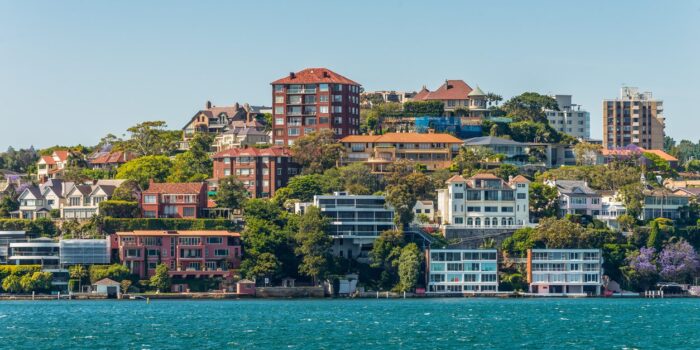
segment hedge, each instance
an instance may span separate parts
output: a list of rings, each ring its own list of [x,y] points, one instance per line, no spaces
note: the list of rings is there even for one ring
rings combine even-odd
[[[163,218],[139,218],[131,219],[106,217],[103,222],[103,230],[109,234],[117,232],[127,232],[137,230],[235,230],[240,229],[236,223],[226,219],[185,219]]]
[[[99,203],[100,213],[105,216],[116,218],[134,218],[139,216],[139,207],[138,202],[134,201],[112,200],[107,200]]]
[[[50,218],[41,218],[36,220],[18,219],[0,219],[0,231],[24,231],[38,235],[52,237],[56,236],[57,232],[56,226]]]

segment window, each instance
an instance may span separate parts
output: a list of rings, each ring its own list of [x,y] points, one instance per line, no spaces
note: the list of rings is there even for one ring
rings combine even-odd
[[[274,91],[277,92],[283,92],[284,88],[284,85],[275,85],[274,87]]]
[[[333,113],[342,113],[342,106],[333,106]]]
[[[149,270],[153,270],[156,269],[157,265],[157,263],[155,262],[148,262],[148,268]]]
[[[319,91],[328,91],[329,87],[328,84],[319,84]]]
[[[224,169],[224,176],[230,176],[231,174],[231,170],[229,169]]]
[[[144,217],[147,218],[155,218],[156,216],[156,212],[154,211],[144,211]]]
[[[207,243],[210,244],[222,244],[223,242],[223,238],[221,237],[208,237],[207,239]]]
[[[463,193],[453,193],[453,199],[463,199]]]
[[[284,107],[282,106],[276,106],[274,110],[274,112],[276,115],[280,115],[284,114]]]
[[[275,125],[284,125],[284,118],[275,118]]]
[[[214,251],[214,255],[217,256],[228,256],[229,254],[229,250],[227,249],[217,249]]]
[[[329,110],[328,106],[320,106],[319,109],[320,113],[329,113]]]
[[[524,193],[518,193],[517,195],[517,199],[526,199],[526,194]]]
[[[275,96],[275,103],[284,103],[284,96],[282,95],[277,95],[279,96]]]
[[[319,98],[319,102],[324,103],[330,102],[329,101],[329,96],[327,95],[320,95]]]
[[[158,256],[159,251],[156,249],[149,249],[147,250],[147,254],[150,258],[150,256]]]
[[[178,242],[179,245],[198,245],[201,243],[201,239],[198,237],[179,237]]]
[[[147,204],[155,204],[156,202],[156,196],[154,195],[145,195],[144,198],[144,203]]]

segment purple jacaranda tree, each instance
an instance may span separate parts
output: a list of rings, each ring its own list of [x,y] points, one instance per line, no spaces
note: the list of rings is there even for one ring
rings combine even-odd
[[[700,262],[697,254],[694,248],[685,240],[680,241],[667,244],[659,255],[658,261],[660,266],[660,275],[664,280],[681,283],[687,282],[697,273],[700,266]]]
[[[638,251],[631,253],[627,258],[628,265],[621,270],[632,287],[637,290],[647,290],[654,282],[658,276],[658,268],[655,260],[656,250],[654,247],[648,248],[643,247]]]

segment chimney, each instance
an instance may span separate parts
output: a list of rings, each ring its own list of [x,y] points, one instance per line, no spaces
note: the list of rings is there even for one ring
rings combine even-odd
[[[211,109],[212,105],[211,101],[206,101],[205,108],[206,109]]]
[[[323,71],[322,77],[323,76],[325,78],[330,78],[330,75],[328,71]]]
[[[446,78],[445,83],[446,89],[450,89],[451,87],[449,84],[448,80]]]
[[[296,77],[294,72],[290,72],[289,74],[289,78],[292,79],[294,79]]]

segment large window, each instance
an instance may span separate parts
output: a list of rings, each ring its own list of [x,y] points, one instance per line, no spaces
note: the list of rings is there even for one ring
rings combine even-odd
[[[223,238],[221,237],[208,237],[207,239],[207,243],[210,244],[222,244],[223,242]]]
[[[201,242],[201,238],[197,237],[179,237],[178,242],[179,245],[199,245]]]
[[[145,195],[144,198],[144,203],[147,204],[155,204],[156,202],[156,196],[154,195]]]
[[[220,256],[218,257],[224,256],[228,256],[229,254],[229,250],[227,249],[216,249],[214,253],[215,256]]]

